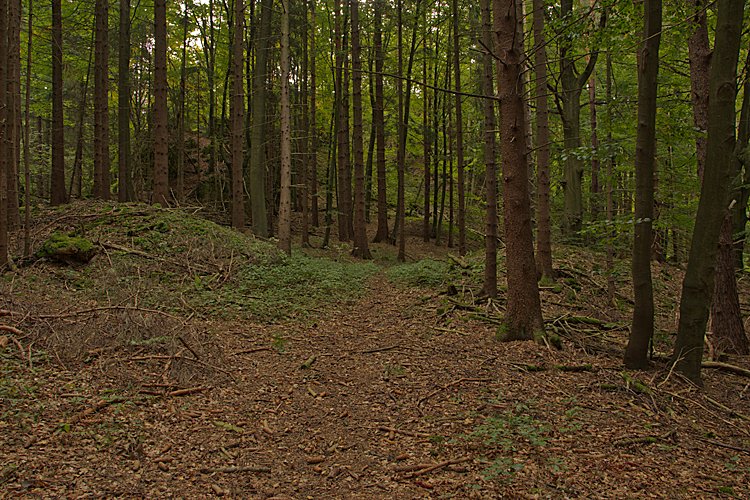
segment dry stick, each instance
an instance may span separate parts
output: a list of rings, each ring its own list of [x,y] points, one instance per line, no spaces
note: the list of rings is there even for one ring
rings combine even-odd
[[[196,359],[196,360],[200,358],[200,357],[187,343],[183,338],[183,337],[178,335],[177,337],[178,339],[184,346],[186,348],[190,351]]]
[[[189,271],[193,271],[193,269],[205,274],[210,274],[212,271],[202,267],[193,265],[180,263],[180,262],[167,259],[150,254],[137,250],[111,243],[103,242],[99,242],[99,245],[103,247],[143,257],[149,259],[175,265],[186,269]]]
[[[488,378],[465,378],[463,377],[446,385],[438,389],[419,399],[417,404],[418,406],[425,402],[428,398],[429,399],[440,392],[445,390],[451,387],[459,384],[463,382],[488,382],[492,380]]]
[[[254,353],[264,351],[269,351],[272,349],[269,347],[255,347],[257,348],[252,348],[235,352],[231,354],[233,356]]]
[[[367,350],[360,352],[363,354],[368,354],[387,351],[397,349],[402,347],[398,344],[390,346],[377,348],[368,350]]]
[[[463,457],[461,458],[444,461],[426,468],[410,474],[405,477],[412,478],[420,476],[448,466],[457,464],[469,461],[472,457]]]
[[[415,437],[430,437],[430,434],[421,432],[410,431],[406,430],[401,430],[396,428],[384,426],[380,426],[376,429],[386,432],[391,432],[405,435]]]
[[[191,358],[179,355],[175,355],[171,356],[167,355],[147,355],[143,356],[140,356],[129,358],[132,361],[161,360],[167,360],[180,359],[196,363],[208,368],[210,368],[221,372],[227,375],[234,380],[234,377],[230,371],[221,368],[214,365],[209,364],[198,359]]]
[[[102,400],[94,406],[88,408],[74,416],[69,422],[64,422],[73,425],[79,422],[83,419],[90,416],[111,405],[124,402],[127,399],[120,397],[116,397],[109,400]],[[59,426],[56,431],[60,429]]]
[[[702,367],[707,368],[712,368],[737,374],[747,377],[750,377],[750,370],[734,365],[721,362],[711,361],[702,361]]]
[[[211,468],[201,468],[200,472],[204,474],[219,473],[236,473],[243,472],[266,473],[271,472],[270,467],[258,466],[229,466],[231,467]]]
[[[205,391],[210,388],[203,386],[188,388],[170,391],[171,392],[166,393],[166,396],[173,396],[173,397],[190,395],[196,393]]]
[[[750,454],[750,449],[736,446],[718,441],[710,439],[699,437],[698,439],[707,443],[713,444],[713,445],[745,453]]]
[[[47,314],[36,316],[39,319],[58,319],[71,317],[98,312],[111,310],[137,311],[157,314],[177,320],[182,319],[160,310],[143,308],[132,306],[121,306],[115,305],[113,306],[105,306],[79,310],[56,314]]]
[[[743,420],[750,422],[750,417],[730,408],[723,404],[705,395],[705,399],[716,406],[730,414],[730,416],[736,416]]]
[[[7,331],[14,334],[19,335],[23,335],[22,331],[12,326],[0,324],[0,331]]]

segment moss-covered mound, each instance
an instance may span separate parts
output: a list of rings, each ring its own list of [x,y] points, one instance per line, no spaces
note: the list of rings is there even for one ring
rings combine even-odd
[[[98,202],[85,202],[49,210],[37,215],[33,243],[38,256],[63,261],[89,264],[63,268],[42,263],[21,270],[26,279],[16,281],[15,292],[43,300],[45,296],[59,304],[89,305],[134,304],[143,307],[189,315],[249,318],[260,321],[273,321],[319,313],[322,308],[355,297],[363,290],[365,281],[377,268],[372,264],[334,262],[327,259],[307,256],[298,251],[290,258],[277,250],[275,244],[209,221],[196,209],[165,209],[139,204],[109,204]],[[102,256],[90,260],[98,248]]]

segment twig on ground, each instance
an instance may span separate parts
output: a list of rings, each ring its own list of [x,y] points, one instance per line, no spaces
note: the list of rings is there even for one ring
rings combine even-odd
[[[171,396],[173,397],[190,395],[208,390],[210,388],[203,386],[189,388],[174,390],[166,393],[167,396]]]
[[[72,425],[76,424],[85,418],[91,416],[105,408],[111,405],[124,402],[127,398],[119,397],[115,397],[107,400],[102,400],[98,402],[95,406],[90,407],[75,415],[73,418],[66,422],[62,423]],[[60,431],[61,427],[57,426],[56,431]]]
[[[384,347],[383,347],[367,350],[360,352],[363,354],[368,354],[387,351],[397,349],[402,347],[398,344],[390,346]]]
[[[706,361],[702,362],[702,368],[711,368],[729,372],[747,377],[750,377],[750,370],[742,367],[726,363],[713,361]]]
[[[492,380],[488,378],[467,378],[463,377],[443,386],[440,388],[419,399],[416,406],[419,406],[427,400],[439,393],[453,386],[460,384],[464,382],[488,382]]]
[[[263,466],[229,466],[231,467],[207,468],[201,468],[200,472],[204,474],[221,473],[237,473],[244,472],[263,473],[267,473],[271,472],[271,468]]]
[[[434,471],[448,466],[457,464],[469,461],[472,457],[463,457],[458,459],[448,460],[432,465],[428,467],[412,473],[407,475],[407,478],[412,478],[416,477],[421,476]]]
[[[273,350],[269,347],[255,347],[257,348],[252,348],[239,351],[230,354],[233,356],[245,354],[249,354],[264,351],[269,351]]]
[[[144,308],[133,306],[112,305],[78,310],[55,314],[46,314],[35,316],[39,319],[60,319],[106,311],[111,310],[136,311],[156,314],[177,320],[182,319],[160,310]]]
[[[713,444],[713,445],[745,453],[750,454],[750,449],[736,446],[718,441],[710,439],[699,437],[698,439],[707,443]]]
[[[656,443],[660,441],[664,441],[671,437],[676,433],[676,429],[673,429],[662,435],[658,436],[653,435],[629,438],[624,438],[614,441],[612,445],[620,447],[627,446],[637,444],[652,444]]]
[[[23,335],[23,332],[17,328],[12,326],[0,324],[0,331],[7,331],[16,335]]]
[[[411,431],[398,429],[393,427],[384,426],[380,426],[376,429],[387,432],[405,435],[413,437],[430,437],[430,434],[421,432]]]

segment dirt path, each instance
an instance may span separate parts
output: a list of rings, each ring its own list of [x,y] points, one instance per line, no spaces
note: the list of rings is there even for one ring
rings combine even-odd
[[[490,324],[460,318],[446,325],[426,291],[393,288],[381,273],[373,279],[365,297],[324,314],[315,322],[269,326],[215,321],[199,325],[215,334],[224,361],[221,367],[202,361],[213,376],[210,385],[187,377],[184,384],[201,390],[184,396],[144,397],[144,385],[129,388],[122,403],[96,405],[114,386],[103,355],[77,371],[61,372],[51,366],[39,368],[25,407],[4,404],[0,448],[8,454],[0,460],[1,496],[208,497],[221,495],[242,498],[429,498],[646,497],[695,498],[723,494],[750,497],[750,454],[715,444],[750,440],[750,424],[707,404],[699,415],[689,398],[703,398],[681,384],[668,400],[663,393],[638,393],[628,389],[616,360],[571,348],[556,352],[532,343],[504,344],[494,341]],[[166,361],[142,362],[133,357],[119,362],[143,370],[143,380],[153,380]],[[553,367],[589,365],[593,371],[567,372]],[[654,372],[646,382],[655,387],[665,376]]]

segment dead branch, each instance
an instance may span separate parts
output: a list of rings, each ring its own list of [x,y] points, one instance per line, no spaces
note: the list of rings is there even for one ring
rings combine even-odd
[[[620,447],[628,446],[636,444],[652,444],[656,443],[660,441],[664,441],[676,434],[676,429],[673,429],[662,435],[655,436],[653,435],[629,438],[625,438],[617,440],[612,445]]]
[[[199,469],[201,473],[205,474],[220,473],[238,473],[242,472],[263,473],[267,473],[271,472],[270,467],[260,466],[229,466],[231,467],[209,468],[203,468]]]
[[[254,353],[264,351],[269,351],[272,349],[269,347],[258,347],[254,348],[238,351],[231,354],[233,356]]]
[[[702,361],[702,367],[707,368],[711,368],[736,374],[747,377],[750,377],[750,370],[742,367],[726,363],[714,361]]]
[[[750,449],[736,446],[718,441],[706,438],[699,437],[698,439],[707,443],[713,444],[713,445],[724,448],[745,453],[750,454]]]
[[[126,401],[126,399],[122,397],[117,397],[107,400],[103,400],[99,401],[96,405],[88,408],[74,416],[73,418],[68,421],[63,423],[71,425],[71,426],[79,422],[85,418],[89,417],[100,411],[108,406]],[[58,427],[55,431],[59,431],[62,428]]]
[[[181,320],[180,318],[160,310],[143,308],[132,306],[121,306],[116,305],[112,306],[104,306],[72,311],[66,313],[52,314],[46,314],[34,316],[39,319],[59,319],[72,317],[99,312],[111,310],[130,311],[137,311],[161,315],[176,320]]]
[[[208,390],[210,388],[203,386],[189,388],[174,390],[165,394],[168,396],[172,396],[174,397],[190,395]]]
[[[419,399],[417,405],[419,406],[427,400],[439,393],[451,387],[459,384],[465,382],[488,382],[492,380],[488,378],[466,378],[462,377],[462,378],[452,382],[438,389],[433,391],[427,395]]]
[[[386,432],[390,432],[409,436],[414,437],[430,437],[430,434],[426,433],[404,430],[386,426],[380,426],[376,429]]]
[[[211,274],[212,271],[202,267],[191,264],[187,264],[153,255],[139,250],[126,247],[112,243],[104,242],[99,242],[100,246],[129,254],[135,255],[160,262],[171,264],[180,267],[184,268],[190,271],[196,270],[204,274]]]
[[[0,324],[0,331],[7,331],[16,335],[23,335],[22,331],[12,326]]]
[[[384,347],[383,347],[367,350],[360,352],[363,354],[368,354],[382,352],[398,349],[401,346],[398,344],[390,346]]]
[[[406,476],[409,478],[412,478],[420,476],[448,466],[457,464],[469,461],[472,457],[463,457],[457,459],[449,460],[435,464],[421,470],[412,473]]]

